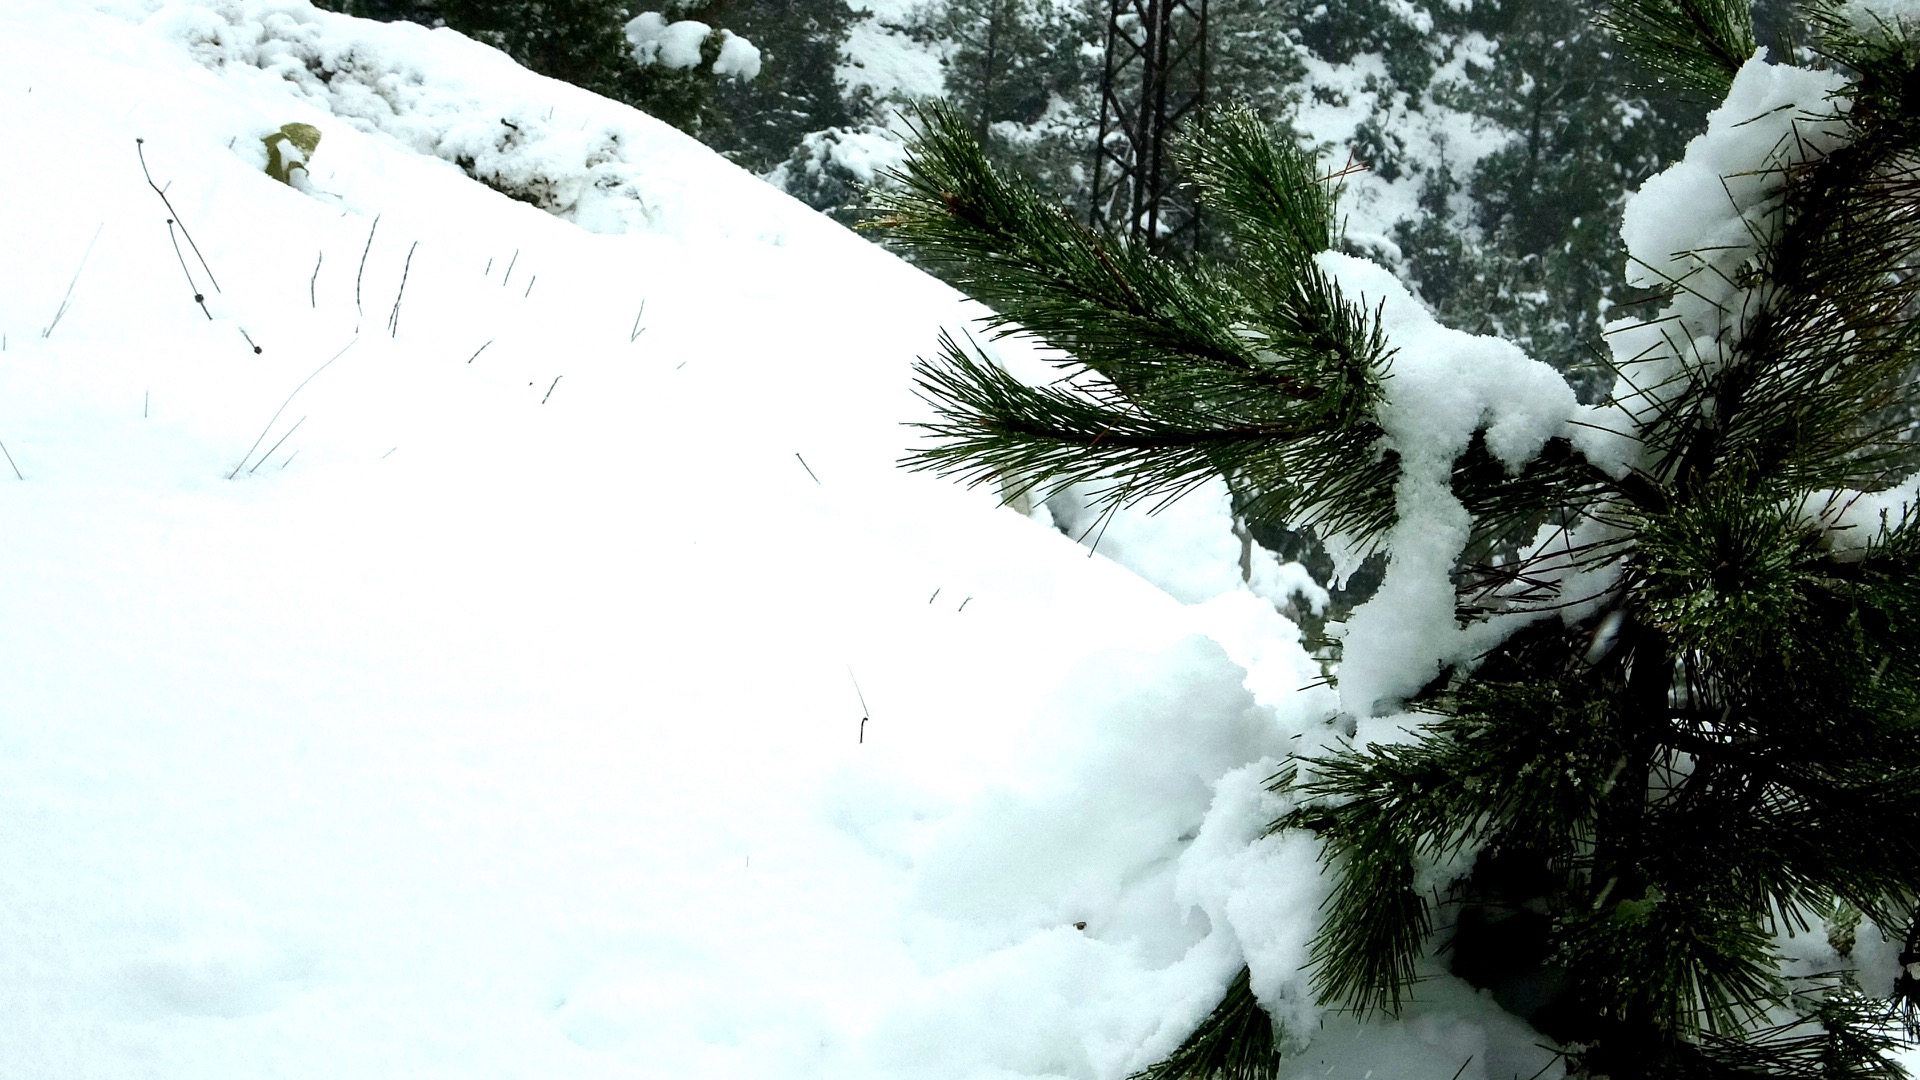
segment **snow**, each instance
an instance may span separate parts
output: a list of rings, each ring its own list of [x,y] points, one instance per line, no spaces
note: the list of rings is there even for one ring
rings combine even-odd
[[[643,65],[659,64],[670,69],[684,69],[696,67],[702,62],[701,46],[712,31],[712,26],[695,20],[679,20],[671,22],[660,12],[643,12],[628,23],[626,29],[636,63]]]
[[[1649,179],[1625,210],[1621,231],[1630,251],[1627,279],[1631,286],[1652,287],[1683,283],[1718,300],[1733,288],[1708,268],[1728,271],[1752,255],[1756,248],[1754,229],[1774,204],[1779,187],[1778,166],[1817,155],[1839,144],[1845,128],[1833,118],[1835,104],[1829,99],[1846,81],[1840,73],[1767,63],[1762,49],[1737,73],[1726,100],[1709,115],[1707,131],[1690,142],[1682,161]]]
[[[980,309],[650,118],[526,71],[454,32],[349,20],[291,0],[17,0],[0,11],[4,242],[25,257],[0,266],[0,475],[11,514],[0,538],[0,925],[1,1061],[21,1077],[459,1077],[509,1075],[1121,1080],[1176,1047],[1244,963],[1290,1054],[1283,1076],[1479,1080],[1560,1073],[1542,1038],[1429,960],[1402,1016],[1362,1022],[1313,1004],[1306,958],[1329,882],[1310,839],[1264,832],[1291,804],[1267,785],[1292,756],[1414,737],[1404,700],[1445,666],[1468,663],[1529,614],[1458,625],[1450,576],[1469,524],[1448,477],[1476,431],[1510,471],[1563,437],[1617,476],[1633,466],[1633,410],[1580,407],[1561,377],[1505,342],[1447,329],[1382,265],[1331,252],[1317,266],[1382,322],[1395,349],[1379,420],[1400,467],[1386,581],[1346,625],[1336,691],[1276,607],[1326,592],[1237,535],[1225,484],[1103,519],[1080,488],[1024,512],[896,466],[924,412],[909,365]],[[1645,274],[1709,293],[1746,258],[1773,191],[1752,161],[1820,152],[1839,136],[1821,117],[1837,79],[1752,60],[1685,159],[1630,203],[1626,237]],[[1798,509],[1839,551],[1861,549],[1920,503],[1917,479],[1884,493],[1825,492]],[[923,97],[938,56],[884,29],[904,4],[870,0],[863,77],[884,96]],[[1330,142],[1375,111],[1365,56],[1348,70],[1319,69],[1303,128]],[[1578,620],[1621,568],[1557,566],[1544,554],[1601,538],[1592,524],[1536,538],[1537,576],[1558,578]],[[1419,156],[1471,164],[1507,137],[1424,101]],[[628,28],[651,63],[694,67],[710,28],[648,12]],[[1620,358],[1724,333],[1704,300],[1680,298],[1663,328],[1616,333]],[[811,156],[864,180],[899,160],[888,133],[821,132]],[[267,177],[265,137],[299,122],[324,136],[289,184]],[[1357,178],[1358,231],[1387,228],[1417,181]],[[723,30],[715,72],[752,79],[760,54]],[[1456,41],[1435,86],[1492,55],[1489,41]],[[1862,929],[1861,962],[1886,972],[1898,949]],[[1042,363],[1011,338],[987,346],[1013,369]],[[1463,853],[1420,870],[1436,886],[1463,868]]]
[[[1483,652],[1527,616],[1505,616],[1463,627],[1455,621],[1456,594],[1450,575],[1469,539],[1470,516],[1451,489],[1452,468],[1477,431],[1484,431],[1488,450],[1512,472],[1519,472],[1554,436],[1573,437],[1580,410],[1571,387],[1549,365],[1530,359],[1508,341],[1445,328],[1388,270],[1372,262],[1334,251],[1316,255],[1316,263],[1352,303],[1379,312],[1380,323],[1394,349],[1378,417],[1384,433],[1379,449],[1397,453],[1401,470],[1395,486],[1395,521],[1384,542],[1390,558],[1379,592],[1347,620],[1339,678],[1342,707],[1359,718],[1386,714],[1448,667]]]
[[[837,81],[851,89],[863,87],[870,89],[877,100],[897,102],[918,101],[945,95],[944,49],[939,42],[918,42],[899,28],[914,16],[917,0],[852,0],[848,6],[869,16],[855,21],[850,28],[842,65],[836,73]]]
[[[1283,766],[1279,758],[1263,758],[1235,769],[1218,782],[1215,798],[1192,845],[1181,856],[1175,896],[1186,906],[1204,914],[1210,924],[1230,926],[1241,945],[1255,994],[1267,1007],[1290,1049],[1304,1048],[1321,1024],[1323,1011],[1316,1003],[1306,976],[1312,925],[1290,916],[1296,911],[1318,910],[1330,892],[1330,881],[1320,873],[1318,845],[1298,834],[1262,838],[1264,826],[1293,808],[1292,801],[1267,789],[1272,776]]]
[[[906,147],[900,136],[886,130],[866,128],[858,129],[831,128],[805,136],[802,143],[806,171],[815,175],[830,165],[837,166],[863,185],[875,184],[889,171],[902,167],[906,159]],[[784,162],[766,177],[773,187],[786,191],[791,183],[792,162]]]
[[[1324,744],[1336,701],[1271,601],[1287,574],[1266,566],[1262,599],[1232,567],[1190,605],[994,499],[895,468],[921,410],[908,365],[976,314],[949,291],[648,118],[522,70],[459,34],[345,19],[288,0],[20,0],[0,8],[4,245],[27,257],[0,266],[0,422],[10,526],[0,537],[0,756],[2,1061],[18,1077],[466,1077],[495,1075],[1117,1079],[1165,1054],[1211,1006],[1243,960],[1296,1041],[1316,1029],[1297,971],[1322,881],[1302,841],[1255,838],[1270,808],[1260,782],[1284,755]],[[1455,1048],[1491,1042],[1545,1062],[1493,1007],[1444,978],[1381,1042],[1332,1035],[1299,1061],[1315,1075],[1455,1076]],[[298,121],[324,136],[291,187],[265,176],[263,136]],[[1461,1080],[1499,1074],[1481,1053]]]
[[[1920,20],[1920,4],[1910,0],[1845,0],[1833,6],[1835,13],[1846,19],[1855,30],[1863,32],[1877,31],[1904,23],[1911,24]]]
[[[729,30],[721,30],[722,40],[719,52],[712,66],[713,72],[718,75],[735,77],[743,81],[750,81],[759,75],[762,65],[762,56],[759,50],[747,39]]]
[[[661,12],[643,12],[626,23],[625,31],[635,62],[643,66],[656,64],[674,70],[697,68],[703,61],[702,47],[715,32],[713,27],[697,20],[670,20]],[[748,40],[729,30],[720,30],[720,46],[711,70],[716,74],[750,81],[760,73],[762,62],[761,52]]]
[[[1803,499],[1796,509],[1801,519],[1820,529],[1825,546],[1840,558],[1860,558],[1894,531],[1911,526],[1920,519],[1920,473],[1879,493],[1841,490],[1815,492]]]
[[[1168,505],[1116,509],[1100,502],[1098,485],[1070,486],[1045,501],[1045,520],[1130,569],[1184,603],[1199,604],[1230,593],[1248,592],[1281,607],[1297,594],[1314,610],[1324,609],[1329,597],[1300,563],[1281,563],[1274,554],[1237,536],[1230,495],[1225,481],[1214,477]]]

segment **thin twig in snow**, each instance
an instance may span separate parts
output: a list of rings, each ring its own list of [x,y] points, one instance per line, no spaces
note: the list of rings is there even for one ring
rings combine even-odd
[[[811,478],[813,478],[816,484],[823,486],[822,482],[804,460],[797,451],[794,456],[803,467]]]
[[[861,705],[862,715],[857,743],[864,744],[864,728],[870,717],[870,709],[864,699],[864,695],[850,665],[848,665],[847,669]]]
[[[297,386],[270,419],[261,434],[226,479],[234,479],[246,464],[286,407],[303,388],[355,344],[358,340],[357,336],[320,366]]]
[[[15,473],[18,480],[24,481],[24,477],[21,473],[17,465],[11,457],[10,452],[6,450],[3,443],[0,443],[0,455],[4,455],[8,463]]]
[[[238,327],[239,331],[243,337],[252,348],[253,352],[257,355],[261,354],[263,350],[250,336],[243,327]]]
[[[634,321],[632,330],[630,331],[629,344],[634,341],[646,330],[640,324],[645,311],[646,302],[643,298],[640,305],[639,310]]]
[[[502,287],[504,288],[507,283],[510,279],[514,268],[517,263],[517,259],[520,249],[516,249],[511,259],[508,267],[503,275]]]
[[[82,272],[104,226],[104,220],[98,226],[86,249],[66,292],[51,321],[42,333],[43,339],[48,337],[61,320],[70,305],[72,295]]]
[[[324,257],[323,248],[317,255],[316,263],[310,279],[310,307],[317,309],[317,279]]]
[[[248,470],[250,476],[257,468],[272,456],[280,447],[304,422],[307,417],[303,415],[275,444],[256,461],[253,467]]]
[[[546,404],[557,384],[563,376],[557,375],[546,394],[541,401],[542,405]]]
[[[417,239],[410,248],[403,267],[403,274],[389,318],[389,324],[390,337],[397,336],[398,317],[400,312],[404,291],[410,271],[411,261],[418,246]]]
[[[153,181],[144,158],[144,138],[136,138],[136,148],[144,175],[148,184],[162,200],[171,216],[169,224],[179,223],[180,232],[187,237],[189,245],[195,252],[196,256],[217,293],[224,291],[217,285],[217,280],[177,212],[172,206],[165,191]]]
[[[381,215],[377,214],[370,228],[356,277],[355,290],[356,310],[363,313],[361,298],[362,294],[362,284],[365,266]]]
[[[492,344],[494,339],[490,339],[477,349],[469,358],[467,362],[469,364],[489,346]]]
[[[175,220],[170,218],[166,221],[169,231],[169,236],[179,262],[193,292],[193,301],[200,306],[209,320],[213,318],[205,303],[205,296],[199,289],[191,274],[190,270],[185,263],[183,253],[179,247]]]

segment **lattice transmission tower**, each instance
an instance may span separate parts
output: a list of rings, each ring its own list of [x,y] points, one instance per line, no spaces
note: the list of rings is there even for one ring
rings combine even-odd
[[[1090,224],[1115,229],[1156,247],[1193,245],[1200,223],[1195,206],[1181,186],[1169,152],[1174,135],[1205,105],[1209,73],[1207,0],[1110,0],[1102,81],[1102,107],[1095,150]]]

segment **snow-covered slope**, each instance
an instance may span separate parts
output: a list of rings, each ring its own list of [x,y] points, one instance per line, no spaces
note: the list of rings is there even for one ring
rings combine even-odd
[[[967,316],[955,295],[644,116],[531,74],[453,33],[335,18],[292,0],[10,0],[0,14],[0,426],[0,514],[0,1074],[9,1077],[1121,1077],[1169,1051],[1248,961],[1261,994],[1305,1031],[1317,1023],[1297,976],[1321,887],[1309,844],[1254,838],[1274,810],[1260,784],[1284,754],[1320,740],[1331,703],[1286,623],[1247,590],[1188,589],[1189,606],[991,498],[896,469],[918,415],[908,364]],[[1528,1076],[1547,1056],[1473,994],[1443,978],[1423,1007],[1362,1037],[1337,1022],[1295,1061],[1302,1076]],[[293,187],[266,176],[264,136],[297,121],[324,138]]]

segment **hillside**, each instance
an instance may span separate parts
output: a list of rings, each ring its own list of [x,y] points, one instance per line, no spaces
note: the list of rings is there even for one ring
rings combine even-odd
[[[0,1064],[8,1077],[1124,1077],[1175,1046],[1249,957],[1265,972],[1298,969],[1322,885],[1307,841],[1256,841],[1264,781],[1285,754],[1328,738],[1329,693],[1272,603],[1237,585],[1236,546],[1209,494],[1164,520],[1116,524],[1113,545],[1181,598],[994,500],[895,467],[913,437],[912,359],[972,315],[953,293],[646,116],[532,74],[451,32],[353,21],[289,0],[16,0],[0,9],[0,248],[0,442],[7,456],[0,563]],[[1530,1031],[1443,975],[1401,1020],[1360,1029],[1336,1015],[1295,1063],[1301,1076],[1498,1079],[1551,1065]],[[268,176],[266,136],[293,122],[319,129],[319,148],[288,185]],[[1298,981],[1265,986],[1307,1027],[1316,1016]]]

